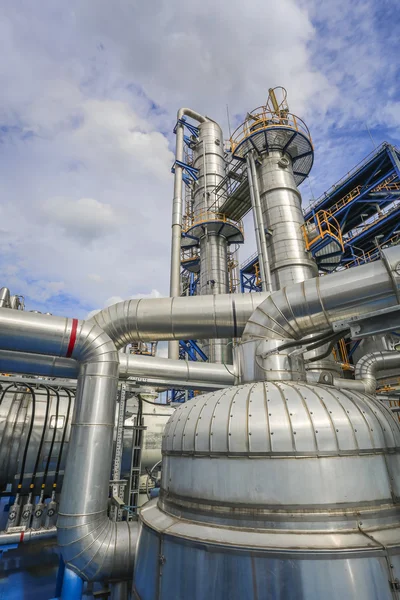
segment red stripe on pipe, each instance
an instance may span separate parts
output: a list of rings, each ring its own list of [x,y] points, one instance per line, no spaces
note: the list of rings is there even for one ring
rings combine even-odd
[[[77,334],[78,320],[76,319],[72,319],[72,324],[71,333],[67,350],[66,357],[71,357],[75,345]]]
[[[22,531],[20,535],[20,543],[22,543],[24,538],[24,533],[26,532]]]

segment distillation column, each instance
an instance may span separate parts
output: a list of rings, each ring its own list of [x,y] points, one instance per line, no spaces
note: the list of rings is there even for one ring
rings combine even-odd
[[[284,89],[282,103],[278,104],[274,90],[270,90],[269,97],[266,105],[248,114],[246,121],[234,133],[231,140],[233,155],[247,161],[249,180],[252,184],[254,197],[253,210],[259,206],[260,210],[254,212],[262,242],[266,242],[266,252],[259,252],[259,260],[264,264],[261,272],[265,272],[265,289],[276,291],[286,286],[318,276],[318,269],[316,263],[306,248],[304,233],[304,218],[301,205],[301,195],[297,186],[308,176],[313,164],[313,146],[308,128],[299,118],[289,113]],[[322,370],[333,370],[336,374],[339,369],[335,364],[332,356],[322,361],[309,363],[309,369],[318,373]],[[325,348],[320,348],[312,354],[306,354],[307,359],[314,358],[324,352]]]
[[[198,288],[198,295],[215,295],[229,293],[228,247],[230,243],[240,243],[244,240],[241,228],[235,223],[227,219],[219,213],[220,205],[219,197],[215,192],[215,187],[220,186],[225,176],[225,169],[226,165],[224,155],[223,133],[219,125],[210,119],[199,124],[197,140],[193,144],[193,166],[197,171],[197,180],[193,189],[193,224],[186,233],[185,245],[197,245],[200,249],[200,278]],[[202,347],[210,362],[217,363],[230,363],[232,359],[232,348],[227,339],[205,341]]]

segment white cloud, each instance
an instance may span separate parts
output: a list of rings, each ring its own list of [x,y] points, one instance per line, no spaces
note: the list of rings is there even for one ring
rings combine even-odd
[[[84,198],[74,201],[68,198],[62,197],[56,197],[50,199],[43,203],[42,207],[42,213],[47,217],[49,221],[59,226],[70,236],[75,237],[83,241],[91,241],[94,239],[109,235],[115,230],[118,225],[118,220],[111,206],[100,202],[92,198]]]
[[[322,0],[227,0],[186,3],[178,0],[131,3],[121,0],[73,0],[55,8],[52,0],[38,3],[3,1],[0,25],[0,53],[8,58],[0,62],[0,81],[3,94],[0,109],[0,177],[2,183],[0,253],[0,280],[15,292],[29,296],[29,308],[35,308],[35,300],[47,302],[51,312],[83,317],[95,306],[104,306],[110,297],[129,298],[136,294],[168,293],[170,232],[173,180],[170,170],[173,161],[174,137],[172,133],[178,106],[189,106],[220,121],[227,137],[226,107],[228,103],[233,128],[248,110],[264,103],[269,86],[283,85],[288,88],[290,107],[309,124],[317,152],[311,183],[319,194],[369,150],[371,145],[364,123],[377,130],[388,122],[394,127],[391,135],[400,137],[398,122],[398,84],[395,76],[397,33],[392,26],[397,10],[385,0],[378,6],[371,0],[326,2]],[[63,288],[52,287],[53,282],[63,281]],[[307,183],[302,186],[305,197],[309,195]]]

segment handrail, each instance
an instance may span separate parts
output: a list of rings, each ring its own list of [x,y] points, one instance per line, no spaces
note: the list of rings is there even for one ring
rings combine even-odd
[[[243,226],[242,221],[236,221],[228,217],[224,214],[210,211],[206,211],[197,214],[193,216],[190,223],[184,222],[183,226],[183,230],[185,233],[197,225],[211,221],[216,221],[221,222],[232,225],[240,229],[241,232],[243,232]]]
[[[389,215],[396,211],[400,205],[400,201],[399,201],[392,204],[390,209],[386,211],[382,210],[381,213],[376,213],[371,221],[362,224],[346,234],[346,237],[344,241],[346,243],[361,234],[367,231],[373,226],[384,219]]]
[[[343,265],[345,269],[346,268],[350,268],[364,264],[380,258],[380,248],[375,247],[367,252],[363,253],[363,256],[357,257],[351,261]],[[383,247],[392,246],[390,245],[395,245],[400,242],[400,233],[393,235],[388,241],[384,242]]]
[[[285,112],[284,115],[279,115],[269,110],[265,106],[261,106],[249,113],[246,120],[234,131],[230,139],[232,155],[239,145],[247,138],[256,132],[273,127],[281,127],[293,129],[306,136],[312,144],[311,135],[307,126],[300,118],[289,112]]]
[[[319,211],[302,226],[307,250],[309,250],[319,241],[328,235],[337,239],[340,244],[342,249],[344,249],[344,247],[341,229],[336,219],[327,211],[323,210]],[[317,233],[316,237],[309,237],[310,232],[309,229],[310,225],[314,226]]]
[[[332,216],[338,212],[342,208],[348,204],[362,192],[364,186],[359,185],[354,188],[332,206],[326,209]],[[400,183],[392,182],[397,178],[397,174],[393,174],[370,191],[371,193],[378,192],[382,190],[391,191],[400,191]]]

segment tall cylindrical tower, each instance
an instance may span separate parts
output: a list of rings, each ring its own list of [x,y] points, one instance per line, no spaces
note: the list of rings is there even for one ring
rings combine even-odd
[[[258,260],[263,261],[263,270],[266,275],[265,289],[274,291],[295,283],[305,281],[318,275],[318,266],[306,246],[302,201],[298,186],[308,176],[313,164],[313,146],[309,130],[302,120],[290,113],[286,100],[286,91],[281,87],[282,100],[279,104],[274,90],[270,89],[267,104],[247,114],[246,120],[234,133],[231,139],[233,157],[247,161],[249,176],[252,180],[255,202],[262,210],[255,212],[256,227],[260,249],[266,241],[266,252],[261,252]],[[327,348],[323,347],[309,353],[305,358],[313,360],[305,367],[310,371],[315,372],[317,380],[321,371],[332,371],[336,374],[342,372],[330,355],[322,360],[314,360],[320,355],[325,354]]]
[[[309,175],[313,162],[313,147],[310,134],[306,125],[297,117],[289,113],[285,90],[282,102],[278,103],[274,90],[270,90],[267,104],[248,113],[246,120],[234,133],[231,140],[233,156],[243,160],[250,153],[255,164],[256,178],[255,194],[259,196],[263,223],[259,227],[260,235],[266,235],[268,257],[261,255],[260,260],[264,260],[264,270],[271,273],[271,289],[276,290],[288,285],[314,277],[318,272],[316,263],[307,251],[303,231],[304,219],[301,207],[301,195],[297,186]]]
[[[198,137],[192,146],[193,150],[193,166],[197,171],[197,180],[193,188],[192,198],[193,202],[192,221],[182,241],[183,247],[200,246],[200,279],[198,289],[199,295],[213,295],[229,293],[228,250],[229,243],[239,243],[243,241],[243,236],[240,226],[220,213],[220,199],[215,190],[223,187],[226,166],[224,154],[223,134],[219,125],[211,120],[206,120],[198,126]],[[231,362],[232,356],[232,350],[227,340],[210,340],[201,345],[210,362],[225,363]]]

